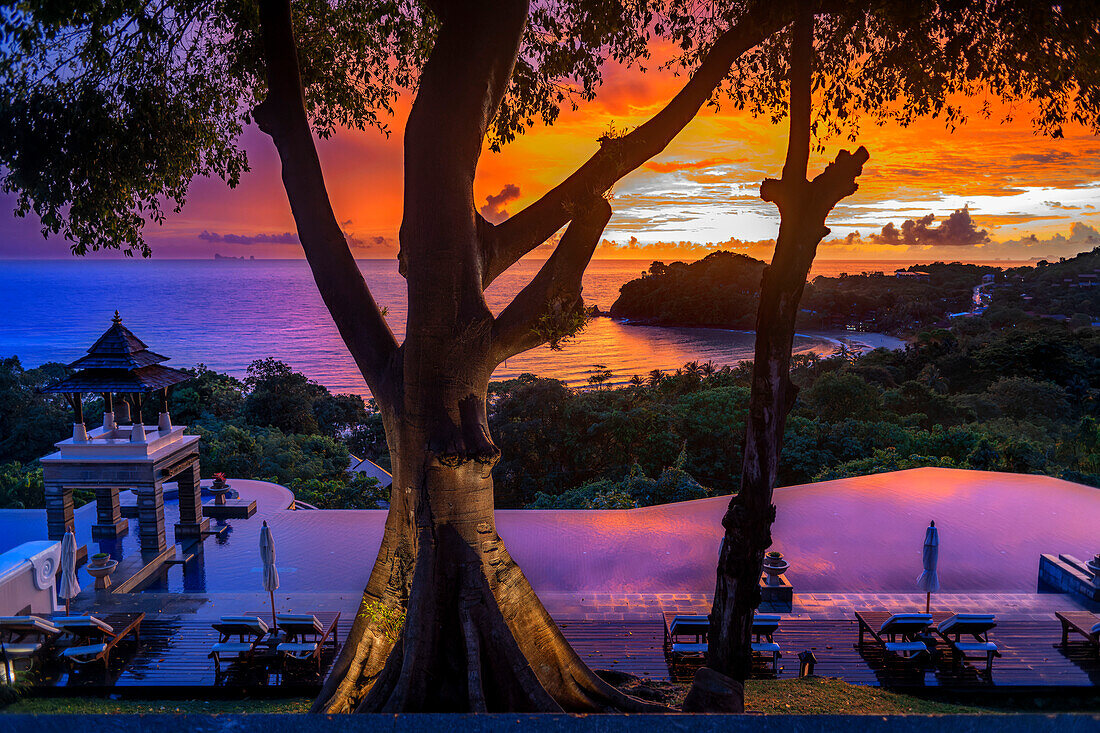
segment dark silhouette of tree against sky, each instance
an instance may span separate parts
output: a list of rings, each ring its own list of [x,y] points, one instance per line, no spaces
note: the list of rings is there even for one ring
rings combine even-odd
[[[781,179],[766,179],[761,186],[761,198],[778,206],[781,220],[773,258],[763,273],[756,325],[756,339],[740,490],[731,501],[722,522],[725,530],[719,556],[716,587],[710,621],[706,666],[698,670],[684,705],[685,710],[744,712],[744,684],[753,666],[751,646],[753,617],[760,600],[759,582],[765,552],[772,542],[770,531],[777,511],[772,503],[787,416],[798,392],[790,377],[793,338],[800,301],[819,242],[830,232],[824,222],[837,203],[857,190],[856,181],[870,155],[862,146],[854,154],[842,150],[831,165],[811,181],[806,180],[811,143],[811,115],[814,48],[814,14],[807,6],[792,25],[789,53],[789,142]]]
[[[34,0],[2,11],[0,150],[4,188],[16,194],[18,212],[38,215],[44,231],[65,234],[77,254],[109,246],[148,255],[141,227],[182,205],[196,176],[218,176],[233,186],[248,167],[239,136],[252,121],[274,141],[299,239],[322,298],[379,406],[394,471],[391,509],[358,616],[315,707],[325,711],[482,710],[639,710],[653,707],[624,696],[587,669],[563,637],[495,532],[492,469],[500,454],[487,428],[486,397],[490,374],[506,358],[565,336],[582,320],[581,278],[613,210],[607,194],[615,183],[663,150],[705,104],[721,99],[779,119],[787,113],[789,22],[804,3],[793,0],[718,2],[699,13],[695,3],[489,0],[265,0],[236,3],[197,0],[108,4],[78,0],[67,14]],[[1091,3],[1044,5],[1020,0],[976,5],[908,2],[818,3],[820,84],[812,124],[819,134],[852,129],[858,113],[904,123],[919,113],[941,115],[954,125],[965,116],[956,99],[981,86],[994,96],[1038,99],[1037,126],[1054,133],[1071,118],[1095,126],[1100,93],[1087,83],[1098,67]],[[629,132],[605,135],[593,157],[532,204],[497,225],[479,215],[472,189],[481,151],[505,144],[540,119],[550,125],[561,107],[594,98],[604,61],[643,64],[659,39],[678,49],[686,83],[651,119]],[[402,89],[415,95],[404,133],[404,205],[399,258],[409,300],[404,342],[399,344],[356,265],[326,188],[315,140],[348,127],[385,127],[384,115]],[[495,317],[487,307],[483,292],[498,276],[564,228],[553,252],[530,283]],[[798,202],[806,187],[805,157],[768,190],[781,209],[792,207],[803,230],[821,203]],[[803,257],[789,267],[772,267],[785,320]],[[758,523],[770,496],[756,491],[748,521]],[[757,447],[766,464],[779,445],[769,431]],[[783,338],[765,342],[766,353],[782,364]],[[404,611],[405,625],[395,642],[386,622]],[[851,161],[832,165],[822,177],[848,173]],[[752,547],[763,541],[767,529],[754,525]],[[744,613],[744,597],[736,596],[732,620]],[[767,393],[786,389],[774,374]],[[732,668],[745,653],[731,649]]]

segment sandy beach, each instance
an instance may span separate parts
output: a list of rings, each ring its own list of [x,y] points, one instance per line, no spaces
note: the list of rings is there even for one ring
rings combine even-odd
[[[799,335],[823,339],[846,345],[850,348],[860,353],[878,348],[885,348],[893,350],[904,349],[907,342],[902,339],[882,333],[853,331],[834,329],[836,330],[808,331],[798,331]]]

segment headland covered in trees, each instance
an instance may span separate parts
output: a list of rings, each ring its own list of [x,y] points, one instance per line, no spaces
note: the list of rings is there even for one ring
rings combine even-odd
[[[1057,262],[1038,261],[1034,267],[1022,266],[1008,268],[955,262],[912,265],[895,271],[819,276],[808,282],[802,300],[798,326],[805,329],[829,329],[842,328],[911,336],[926,328],[945,324],[949,316],[989,309],[996,322],[1014,322],[1023,316],[1034,315],[1073,320],[1081,326],[1100,316],[1100,248]],[[764,262],[742,254],[720,251],[694,262],[653,263],[644,275],[625,284],[610,311],[611,316],[655,325],[753,329]]]

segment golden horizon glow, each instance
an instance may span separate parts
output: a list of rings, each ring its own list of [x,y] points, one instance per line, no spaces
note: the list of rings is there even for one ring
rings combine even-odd
[[[1068,256],[1100,244],[1100,140],[1079,126],[1067,126],[1063,140],[1034,135],[1026,110],[1016,109],[1012,123],[999,124],[1005,110],[994,107],[991,118],[974,117],[951,133],[940,119],[921,119],[908,128],[864,124],[856,142],[826,140],[824,153],[811,155],[811,176],[822,169],[839,149],[864,145],[872,154],[854,195],[838,206],[828,221],[833,233],[818,251],[822,259],[985,260]],[[767,259],[778,224],[776,209],[758,198],[759,181],[779,173],[786,148],[786,128],[725,105],[718,111],[706,107],[664,152],[623,179],[613,190],[613,214],[597,258],[695,259],[721,247]],[[684,84],[685,76],[609,66],[597,99],[575,111],[564,111],[553,127],[537,125],[498,153],[484,151],[475,183],[475,204],[490,216],[503,217],[531,203],[582,164],[598,148],[597,138],[609,129],[628,130],[650,118]],[[195,181],[185,210],[146,230],[156,257],[211,257],[214,253],[268,257],[301,257],[289,208],[279,177],[278,160],[270,140],[253,128],[243,138],[253,168],[235,191],[216,180]],[[402,203],[402,131],[410,100],[405,96],[398,101],[388,138],[375,131],[344,131],[318,145],[333,205],[360,258],[394,256]],[[988,243],[904,245],[879,242],[882,227],[934,214],[933,229],[953,212],[966,208],[975,230],[988,232]],[[61,240],[42,246],[35,221],[9,220],[4,239],[22,244],[0,249],[0,256],[63,256],[68,248]]]

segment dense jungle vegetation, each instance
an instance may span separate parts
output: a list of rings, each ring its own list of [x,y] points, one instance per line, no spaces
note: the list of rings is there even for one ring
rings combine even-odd
[[[797,357],[792,375],[801,390],[788,425],[781,469],[781,485],[922,466],[940,466],[1046,474],[1100,486],[1100,332],[1078,318],[1059,321],[1032,317],[996,297],[984,316],[954,319],[952,327],[919,331],[905,350]],[[528,375],[491,385],[491,430],[504,456],[494,470],[499,507],[564,508],[634,507],[728,493],[737,489],[750,370],[746,364],[731,368],[691,362],[675,372],[638,375],[623,387],[606,387],[607,372],[596,369],[587,388],[577,390],[557,381]],[[223,471],[231,477],[268,479],[289,486],[301,500],[326,508],[372,508],[387,497],[375,483],[348,475],[349,452],[389,465],[379,416],[357,396],[335,394],[270,358],[250,365],[244,381],[199,366],[192,380],[174,388],[170,405],[174,421],[201,435],[203,474]],[[25,370],[17,358],[0,359],[0,507],[42,506],[41,472],[35,461],[71,431],[71,412],[61,399],[38,394],[36,388],[66,373],[58,363]],[[103,408],[98,398],[89,400],[84,410],[90,426],[98,423]]]
[[[373,479],[348,475],[349,453],[361,447],[362,427],[371,421],[363,401],[355,395],[335,395],[273,358],[252,362],[243,381],[199,366],[192,372],[194,377],[171,390],[169,409],[174,423],[188,426],[190,433],[201,435],[200,458],[204,478],[221,471],[231,477],[270,480],[290,487],[298,499],[323,508],[374,508],[385,497]],[[43,507],[42,473],[36,459],[54,451],[53,443],[72,434],[72,411],[60,396],[40,395],[36,389],[66,374],[65,365],[51,363],[25,370],[17,357],[0,358],[0,508]],[[84,407],[86,423],[93,428],[102,422],[103,399],[89,396]],[[150,407],[144,423],[156,425],[156,416]],[[78,504],[93,499],[76,493]]]

